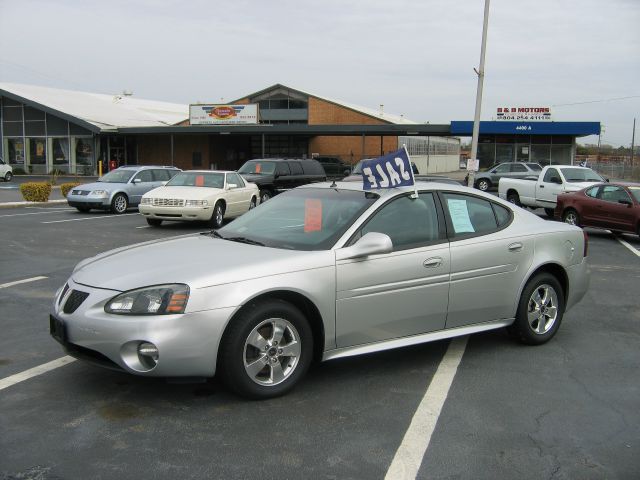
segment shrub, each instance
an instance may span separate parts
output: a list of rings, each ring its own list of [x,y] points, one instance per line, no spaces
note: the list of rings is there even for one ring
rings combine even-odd
[[[62,196],[66,198],[66,197],[70,190],[79,185],[81,184],[78,182],[71,182],[69,183],[64,183],[60,185],[61,192]]]
[[[20,185],[20,190],[23,197],[26,201],[35,202],[44,202],[48,201],[52,189],[51,185],[46,182],[27,182]]]

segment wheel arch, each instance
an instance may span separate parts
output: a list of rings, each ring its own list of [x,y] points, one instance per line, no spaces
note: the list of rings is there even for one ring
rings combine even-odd
[[[298,308],[309,322],[312,332],[314,343],[313,359],[317,361],[321,360],[324,349],[325,335],[324,325],[320,311],[313,301],[301,293],[289,290],[284,290],[280,289],[261,293],[247,300],[232,316],[225,326],[221,336],[220,343],[224,342],[225,335],[227,334],[229,327],[239,315],[252,304],[266,300],[281,300],[289,303]],[[220,349],[218,346],[217,353],[217,359],[216,363],[219,364]]]
[[[566,305],[569,297],[569,281],[567,273],[564,267],[556,263],[550,262],[538,266],[527,275],[519,289],[519,293],[516,300],[516,310],[517,308],[517,304],[527,283],[535,276],[541,273],[548,273],[555,277],[562,287],[564,304]]]

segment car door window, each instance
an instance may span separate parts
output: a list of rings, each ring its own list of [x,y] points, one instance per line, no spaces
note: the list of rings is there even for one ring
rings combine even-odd
[[[153,177],[152,170],[144,170],[140,172],[135,176],[134,180],[138,179],[142,181],[141,182],[145,183],[146,182],[151,182],[153,181]]]
[[[152,170],[153,174],[153,178],[154,180],[155,181],[165,182],[171,179],[171,177],[168,170],[162,169]]]
[[[279,162],[281,163],[277,163],[276,169],[276,173],[280,176],[285,176],[290,174],[289,165],[285,162]]]
[[[517,173],[528,172],[527,168],[523,165],[518,163],[514,163],[511,167],[511,171]]]
[[[502,164],[504,165],[499,165],[499,166],[495,168],[494,173],[498,174],[502,174],[507,173],[510,171],[510,165],[508,164]]]
[[[618,186],[602,186],[601,199],[608,202],[617,203],[621,200],[631,201],[631,199],[627,193],[624,189]]]
[[[551,178],[554,177],[560,178],[558,171],[554,168],[549,168],[546,172],[543,178],[543,182],[551,183]]]
[[[386,234],[391,238],[394,251],[407,249],[434,243],[440,239],[438,218],[433,193],[421,193],[417,199],[413,199],[408,196],[402,196],[391,201],[378,210],[360,230],[353,241],[370,232],[377,232]]]
[[[239,188],[243,188],[245,185],[243,181],[238,174],[234,173],[228,173],[227,176],[227,184],[234,184]]]
[[[294,175],[302,175],[303,171],[302,167],[299,162],[288,162],[291,170],[291,174]]]
[[[448,193],[443,194],[445,208],[451,236],[455,238],[473,236],[495,232],[509,223],[512,217],[511,211],[504,207],[480,198],[467,195]]]
[[[586,195],[592,198],[598,198],[598,191],[600,188],[600,186],[596,186],[586,190],[585,193]]]

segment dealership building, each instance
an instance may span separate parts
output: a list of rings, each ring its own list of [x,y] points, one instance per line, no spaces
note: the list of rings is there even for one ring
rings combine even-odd
[[[375,157],[405,146],[421,173],[450,172],[459,168],[460,137],[471,135],[471,122],[452,122],[448,124],[417,123],[403,117],[386,113],[382,107],[370,109],[323,97],[278,84],[237,99],[225,105],[186,105],[138,99],[129,94],[107,95],[17,84],[0,83],[0,139],[2,159],[14,167],[16,173],[46,174],[54,170],[95,176],[100,162],[104,168],[135,164],[173,165],[183,169],[237,169],[247,160],[255,158],[334,156],[353,165],[362,158]],[[598,122],[505,121],[481,122],[478,155],[482,167],[498,161],[514,160],[569,164],[575,159],[575,137],[600,133]]]

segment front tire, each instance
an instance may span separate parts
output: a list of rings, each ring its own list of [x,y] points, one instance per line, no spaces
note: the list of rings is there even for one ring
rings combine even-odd
[[[122,193],[117,193],[114,197],[111,203],[111,211],[116,214],[123,214],[127,211],[128,207],[128,200],[126,196]]]
[[[161,226],[163,220],[151,218],[147,218],[146,220],[149,226],[157,227]]]
[[[77,211],[81,213],[86,213],[90,211],[90,208],[88,207],[76,207]]]
[[[253,303],[239,313],[228,326],[220,345],[219,360],[220,366],[219,370],[225,382],[231,390],[244,397],[256,399],[270,398],[282,395],[291,390],[305,374],[312,360],[313,338],[309,324],[298,308],[283,300],[274,299]]]
[[[565,223],[576,226],[580,226],[580,220],[579,215],[576,210],[575,210],[571,208],[564,211],[563,216],[562,218]]]
[[[544,208],[544,209],[546,216],[552,219],[554,218],[554,209],[550,208]]]
[[[528,281],[521,295],[514,323],[508,327],[508,331],[521,342],[530,345],[538,345],[548,342],[556,333],[559,328],[564,312],[564,296],[562,287],[556,278],[548,273],[539,273]]]
[[[216,229],[222,227],[224,219],[224,207],[221,202],[217,202],[214,207],[213,211],[212,216],[209,222],[212,227]]]
[[[12,172],[7,172],[5,175],[4,180],[7,182],[11,181],[13,177],[13,176]]]
[[[476,188],[482,191],[488,191],[491,187],[491,183],[489,180],[485,179],[481,179],[476,182]]]
[[[257,199],[255,196],[251,198],[249,206],[249,210],[250,210],[254,209],[257,205]]]

